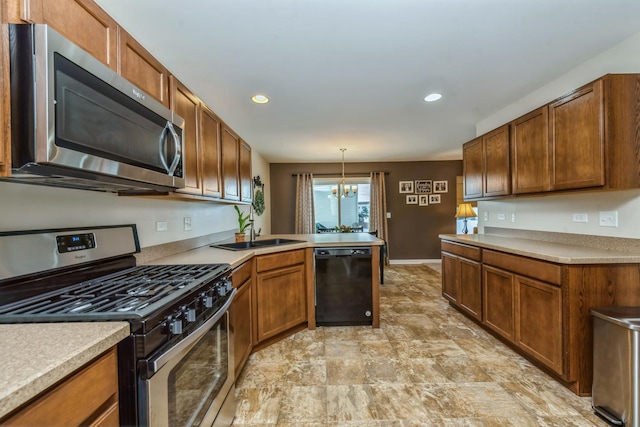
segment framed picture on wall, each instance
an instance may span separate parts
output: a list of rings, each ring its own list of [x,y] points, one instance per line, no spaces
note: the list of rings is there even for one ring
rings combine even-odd
[[[413,193],[414,191],[413,181],[400,181],[399,184],[399,192],[402,193]]]
[[[418,204],[418,196],[416,195],[407,195],[406,198],[406,204]]]
[[[439,194],[432,194],[434,195],[429,195],[429,204],[437,204],[441,203],[441,195]]]
[[[448,181],[434,181],[433,186],[434,184],[434,193],[447,193],[448,191]]]
[[[419,206],[428,206],[429,204],[429,195],[419,195],[418,197],[419,203],[418,201]]]
[[[430,180],[416,180],[415,183],[415,193],[418,194],[428,194],[432,192],[432,181]]]

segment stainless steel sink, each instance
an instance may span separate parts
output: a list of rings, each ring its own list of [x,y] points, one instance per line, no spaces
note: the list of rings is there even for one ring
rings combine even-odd
[[[304,241],[300,240],[287,239],[283,238],[274,238],[272,239],[268,239],[251,242],[239,242],[223,244],[218,244],[210,245],[210,247],[236,251],[252,249],[264,247],[276,246],[289,244],[300,243],[304,243]]]

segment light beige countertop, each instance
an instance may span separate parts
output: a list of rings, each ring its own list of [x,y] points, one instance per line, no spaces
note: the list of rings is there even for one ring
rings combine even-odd
[[[88,322],[86,323],[57,323],[0,325],[0,399],[0,417],[2,417],[72,373],[125,338],[130,334],[129,324],[125,322]]]
[[[625,263],[640,263],[640,253],[633,251],[616,250],[554,242],[487,234],[440,234],[441,239],[509,253],[548,261],[563,264],[602,264]]]
[[[302,241],[299,243],[295,243],[236,251],[205,246],[176,254],[152,260],[148,264],[155,265],[168,264],[197,264],[228,263],[234,268],[254,256],[313,247],[383,246],[384,241],[366,233],[322,233],[320,234],[282,234],[261,236],[256,239],[257,241],[275,238],[282,238]]]

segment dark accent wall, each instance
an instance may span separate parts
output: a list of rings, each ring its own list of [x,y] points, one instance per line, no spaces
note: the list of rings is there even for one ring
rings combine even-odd
[[[454,218],[456,208],[456,176],[462,175],[462,161],[418,161],[412,162],[362,163],[345,163],[345,172],[347,176],[357,174],[368,174],[373,171],[383,171],[388,172],[385,183],[387,192],[387,211],[391,213],[391,217],[388,221],[389,235],[387,242],[392,260],[419,259],[440,259],[440,245],[439,234],[456,234],[456,222]],[[334,174],[339,177],[341,173],[341,163],[271,163],[270,169],[271,213],[271,231],[275,234],[294,233],[296,181],[293,173],[310,172],[314,174]],[[417,180],[448,181],[448,193],[441,193],[441,203],[427,206],[406,205],[406,194],[399,194],[399,182]]]

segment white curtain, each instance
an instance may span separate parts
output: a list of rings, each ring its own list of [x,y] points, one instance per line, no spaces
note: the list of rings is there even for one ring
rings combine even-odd
[[[386,214],[387,210],[385,183],[385,172],[372,172],[370,175],[370,180],[371,184],[370,189],[370,219],[369,230],[378,232],[378,237],[386,242],[388,239],[388,226]],[[385,252],[384,264],[388,264],[389,256],[388,245]]]
[[[296,175],[296,198],[295,221],[295,234],[311,234],[315,233],[315,220],[313,194],[313,175],[310,173],[304,173]]]

